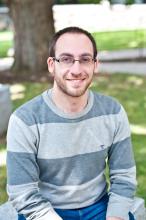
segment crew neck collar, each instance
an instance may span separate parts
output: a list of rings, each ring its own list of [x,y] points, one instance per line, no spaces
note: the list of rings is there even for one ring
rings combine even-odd
[[[93,92],[89,90],[88,95],[88,100],[87,104],[83,110],[77,113],[67,113],[63,112],[60,108],[57,107],[53,101],[51,96],[52,90],[53,89],[48,89],[50,90],[46,90],[42,95],[45,102],[53,112],[60,116],[64,118],[73,119],[79,118],[83,116],[89,112],[93,105],[93,101],[94,97]]]

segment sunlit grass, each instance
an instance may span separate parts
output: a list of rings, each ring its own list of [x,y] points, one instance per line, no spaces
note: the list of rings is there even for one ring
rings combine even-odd
[[[8,55],[8,50],[13,47],[13,41],[11,40],[9,41],[3,41],[1,42],[0,40],[0,58],[7,57]]]
[[[8,199],[6,192],[6,168],[7,167],[3,166],[1,167],[0,168],[0,204],[5,203],[3,202],[7,201],[7,197]]]
[[[99,32],[93,33],[94,38],[95,37],[98,49],[101,50],[115,50],[137,48],[141,48],[146,47],[146,29],[144,30],[126,31],[105,32]]]
[[[137,181],[138,179],[137,195],[138,195],[145,199],[146,202],[146,183],[145,185],[146,179],[146,174],[145,176],[146,170],[145,172],[146,164],[146,135],[134,135],[133,133],[132,138],[132,140],[134,148],[135,158],[137,166]]]
[[[7,31],[0,31],[0,58],[5,57],[7,57],[8,50],[13,47],[13,32]]]
[[[47,84],[49,83],[23,83],[22,85],[21,83],[21,88],[23,87],[24,90],[18,91],[20,92],[15,93],[15,96],[19,94],[20,95],[21,93],[22,97],[22,98],[15,99],[13,102],[13,110],[14,110],[25,102],[26,102],[35,96],[39,95],[41,93],[46,90],[46,89],[50,87],[51,86]],[[13,96],[14,94],[14,90],[12,95]]]
[[[122,74],[116,74],[112,75],[108,75],[103,77],[97,77],[94,81],[92,85],[92,88],[97,91],[99,91],[105,94],[110,95],[114,97],[119,100],[126,110],[128,114],[129,119],[131,123],[137,125],[146,126],[146,115],[145,117],[146,111],[146,77],[144,76],[135,76],[127,74],[128,75]]]

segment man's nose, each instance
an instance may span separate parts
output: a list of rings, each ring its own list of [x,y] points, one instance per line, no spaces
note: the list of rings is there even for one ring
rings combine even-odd
[[[77,75],[81,73],[82,71],[82,66],[79,60],[75,60],[71,67],[71,73]]]

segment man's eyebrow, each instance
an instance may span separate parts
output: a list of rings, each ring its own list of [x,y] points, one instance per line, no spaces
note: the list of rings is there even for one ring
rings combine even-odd
[[[90,53],[84,53],[79,56],[92,56],[90,57],[94,56]]]

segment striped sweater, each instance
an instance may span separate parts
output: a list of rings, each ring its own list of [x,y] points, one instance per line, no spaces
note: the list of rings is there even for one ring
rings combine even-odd
[[[7,175],[8,179],[7,188],[9,199],[18,212],[24,214],[27,220],[57,220],[61,219],[54,210],[55,208],[64,209],[72,209],[85,207],[94,203],[100,199],[107,191],[107,182],[105,176],[105,166],[107,161],[109,168],[110,185],[109,192],[109,199],[107,211],[107,216],[116,216],[127,220],[130,207],[133,201],[136,185],[136,172],[130,136],[130,132],[128,120],[125,112],[122,106],[113,98],[89,91],[88,104],[82,112],[75,114],[66,114],[56,107],[51,98],[51,90],[48,90],[18,108],[11,116],[8,129],[7,138]]]

